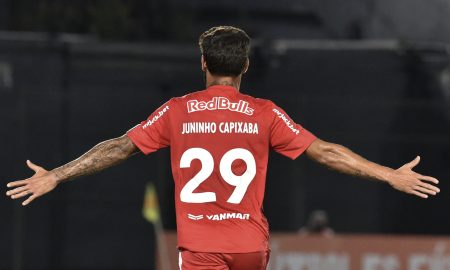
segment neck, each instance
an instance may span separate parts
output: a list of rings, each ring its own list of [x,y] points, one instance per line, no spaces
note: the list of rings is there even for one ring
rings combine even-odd
[[[235,88],[239,91],[242,75],[236,76],[237,77],[225,76],[221,76],[211,75],[208,70],[207,72],[206,70],[206,87],[209,87],[215,85],[222,85],[231,86]]]

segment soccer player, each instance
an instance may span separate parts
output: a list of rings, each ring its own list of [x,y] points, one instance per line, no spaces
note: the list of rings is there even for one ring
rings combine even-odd
[[[206,78],[206,89],[171,99],[157,109],[145,120],[120,137],[102,142],[77,159],[50,171],[27,161],[28,166],[36,173],[30,178],[9,183],[7,195],[14,199],[28,196],[22,204],[27,205],[35,199],[51,191],[59,184],[72,179],[97,172],[117,164],[139,152],[149,154],[165,147],[170,147],[172,171],[175,184],[176,215],[178,232],[179,262],[180,269],[255,270],[265,269],[269,258],[268,223],[262,212],[268,157],[270,148],[294,160],[305,151],[309,158],[337,171],[389,183],[395,189],[424,198],[438,194],[437,179],[417,173],[412,170],[420,161],[420,156],[396,170],[369,161],[340,145],[320,140],[302,126],[296,123],[279,107],[269,100],[255,98],[240,92],[241,79],[249,66],[250,38],[243,30],[228,26],[212,27],[200,36],[201,66]]]

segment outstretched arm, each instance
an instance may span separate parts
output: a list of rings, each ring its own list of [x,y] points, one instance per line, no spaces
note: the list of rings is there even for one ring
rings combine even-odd
[[[97,145],[77,159],[55,169],[48,171],[43,168],[36,165],[27,160],[27,165],[36,172],[33,176],[27,179],[8,183],[7,187],[12,189],[5,194],[13,199],[23,198],[24,196],[31,195],[21,204],[26,205],[35,199],[53,190],[59,183],[83,176],[93,174],[120,163],[139,151],[138,149],[128,137],[127,134],[123,136],[102,142]]]
[[[344,146],[330,143],[317,139],[309,147],[306,151],[308,157],[334,170],[351,175],[379,180],[389,183],[392,187],[400,191],[418,196],[422,198],[428,198],[428,195],[435,195],[441,190],[429,183],[438,184],[438,180],[432,177],[419,174],[412,170],[420,161],[419,155],[412,161],[404,165],[398,169],[394,169],[371,162],[353,152]]]

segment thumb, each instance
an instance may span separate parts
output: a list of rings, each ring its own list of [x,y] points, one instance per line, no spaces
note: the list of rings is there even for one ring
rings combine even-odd
[[[37,173],[38,171],[42,169],[42,168],[36,165],[29,160],[27,160],[27,163],[28,167]]]
[[[420,160],[420,156],[417,156],[414,160],[406,164],[405,163],[405,167],[407,167],[411,169],[415,167],[415,166],[419,164]]]

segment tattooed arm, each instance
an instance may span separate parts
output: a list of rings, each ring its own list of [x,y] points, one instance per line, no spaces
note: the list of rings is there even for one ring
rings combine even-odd
[[[438,180],[432,177],[419,174],[411,170],[420,162],[420,156],[416,157],[413,161],[407,163],[398,169],[394,169],[377,164],[366,159],[356,154],[344,146],[330,143],[317,139],[306,151],[308,157],[334,170],[344,173],[360,177],[374,179],[389,183],[395,189],[424,198],[426,198],[430,195],[436,195],[440,190],[430,183],[438,184]]]
[[[120,137],[102,142],[97,145],[77,159],[55,169],[48,171],[43,168],[36,165],[27,160],[27,165],[36,172],[32,177],[24,180],[16,181],[6,184],[10,188],[14,188],[5,193],[13,199],[23,198],[24,196],[31,195],[21,204],[26,205],[35,199],[53,190],[59,183],[83,176],[93,174],[120,163],[128,158],[138,152],[138,149],[128,137],[126,134]]]
[[[132,142],[127,135],[122,135],[124,136],[102,142],[97,145],[77,159],[53,170],[57,177],[59,182],[69,180],[81,176],[93,174],[120,163],[124,161],[134,154],[138,152],[138,148]]]

